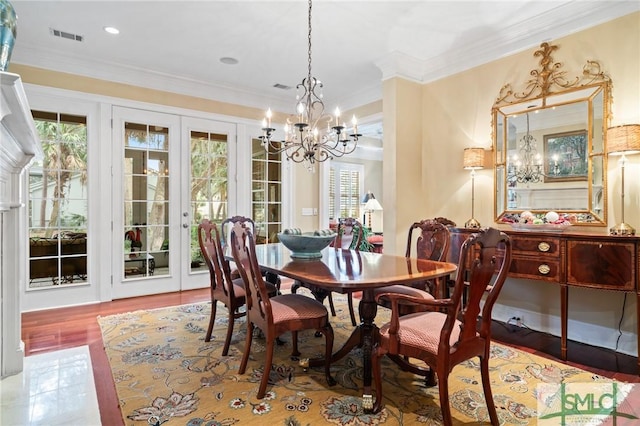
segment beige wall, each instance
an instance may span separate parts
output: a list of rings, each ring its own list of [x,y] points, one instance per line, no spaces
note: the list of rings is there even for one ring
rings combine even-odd
[[[419,218],[429,217],[422,214],[428,204],[428,193],[425,180],[427,169],[425,159],[419,154],[422,150],[424,157],[424,145],[422,144],[423,120],[424,115],[422,110],[420,85],[400,79],[392,79],[383,82],[383,125],[384,129],[383,172],[383,193],[382,204],[385,209],[384,222],[385,243],[384,248],[385,253],[404,255],[406,244],[406,233],[409,225]]]
[[[523,88],[531,70],[539,68],[539,58],[532,56],[537,47],[423,86],[422,95],[422,137],[422,156],[425,162],[422,189],[414,183],[415,192],[430,201],[424,216],[446,216],[461,225],[470,217],[470,189],[469,174],[461,168],[463,148],[474,146],[491,147],[491,109],[501,87],[510,82],[516,90]],[[569,77],[579,76],[587,60],[598,60],[613,82],[613,100],[611,125],[640,123],[640,13],[636,13],[552,42],[560,47],[552,56],[555,62],[561,62]],[[640,180],[636,178],[640,169],[640,156],[629,157],[625,186],[626,199],[625,218],[627,222],[640,229]],[[493,225],[493,176],[490,168],[477,172],[475,216],[484,225]],[[608,208],[609,227],[621,220],[619,199],[620,183],[617,160],[613,159],[609,163],[609,197]],[[406,201],[409,208],[413,202]]]

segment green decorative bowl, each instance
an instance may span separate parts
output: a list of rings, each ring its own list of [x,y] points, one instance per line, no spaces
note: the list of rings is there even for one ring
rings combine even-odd
[[[291,258],[310,259],[323,257],[321,251],[328,246],[335,238],[335,234],[323,235],[317,235],[313,232],[302,233],[298,234],[288,233],[283,232],[278,234],[278,238],[283,245],[291,251]]]

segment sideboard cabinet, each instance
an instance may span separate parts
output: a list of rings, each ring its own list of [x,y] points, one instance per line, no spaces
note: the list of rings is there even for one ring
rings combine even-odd
[[[611,236],[604,233],[582,231],[573,229],[560,233],[551,232],[517,231],[501,226],[497,226],[511,237],[512,245],[512,261],[509,272],[509,277],[547,281],[557,283],[560,288],[561,314],[561,356],[564,361],[567,357],[567,340],[568,292],[569,286],[586,287],[594,289],[635,293],[637,301],[636,324],[640,324],[640,287],[638,274],[640,242],[640,236]],[[473,233],[474,229],[451,228],[452,242],[449,261],[458,262],[460,247],[469,234]],[[638,352],[640,355],[640,333],[636,330],[638,337]],[[638,372],[640,375],[640,356],[638,362]],[[460,270],[464,271],[464,267],[460,265]]]

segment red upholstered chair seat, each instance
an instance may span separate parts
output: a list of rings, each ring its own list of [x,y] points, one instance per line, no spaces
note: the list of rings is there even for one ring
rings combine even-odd
[[[372,244],[382,244],[384,239],[383,235],[372,235],[368,237],[367,236],[367,241]]]

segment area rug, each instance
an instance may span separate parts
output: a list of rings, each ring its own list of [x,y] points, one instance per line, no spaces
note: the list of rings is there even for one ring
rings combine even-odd
[[[219,307],[212,342],[204,342],[211,304],[203,303],[127,313],[99,318],[106,352],[108,356],[125,424],[130,425],[162,424],[167,425],[323,425],[437,425],[442,423],[437,387],[426,387],[422,378],[402,371],[391,360],[383,359],[385,409],[376,414],[364,413],[361,402],[362,374],[362,353],[357,349],[330,367],[338,384],[332,387],[327,385],[321,368],[304,371],[290,356],[290,335],[283,336],[287,343],[277,346],[266,397],[261,400],[255,398],[263,369],[266,343],[259,335],[254,338],[247,372],[242,376],[237,373],[244,344],[246,325],[244,319],[237,320],[229,356],[221,355],[227,323],[226,311]],[[498,344],[493,344],[490,363],[493,392],[501,424],[525,425],[537,423],[536,386],[541,383],[594,382],[611,382],[591,373]],[[455,367],[450,376],[450,398],[454,424],[486,424],[489,420],[480,379],[478,358]],[[338,316],[332,317],[336,349],[347,339],[352,329],[344,297],[334,295]],[[305,358],[323,355],[324,338],[315,337],[313,331],[299,334],[300,350]],[[376,321],[380,324],[388,319],[389,311],[380,307]]]

